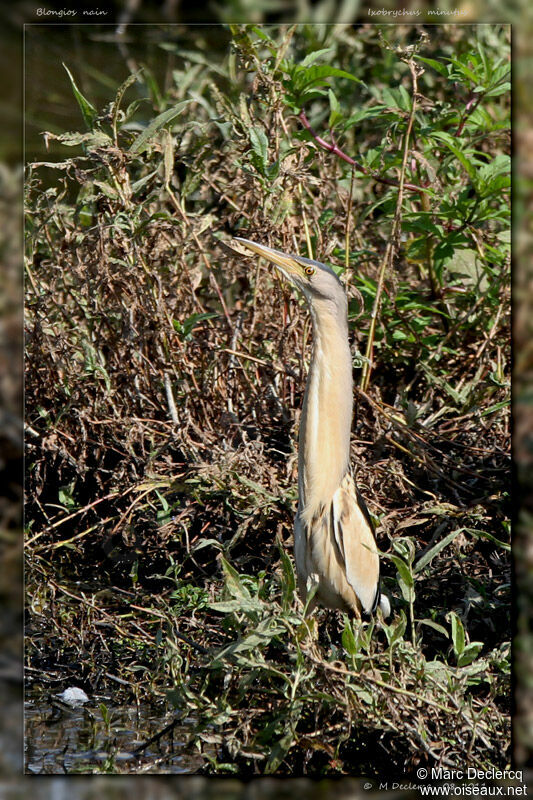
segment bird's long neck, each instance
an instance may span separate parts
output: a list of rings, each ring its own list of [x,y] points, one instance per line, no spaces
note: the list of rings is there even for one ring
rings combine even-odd
[[[301,419],[299,437],[299,508],[304,521],[310,522],[314,515],[327,507],[349,467],[350,435],[353,407],[352,361],[349,345],[346,312],[326,302],[311,305],[314,338],[312,359],[307,382]]]

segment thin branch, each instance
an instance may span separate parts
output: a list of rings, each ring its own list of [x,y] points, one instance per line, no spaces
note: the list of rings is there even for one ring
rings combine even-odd
[[[178,724],[180,724],[185,718],[188,712],[181,712],[174,720],[132,751],[134,755],[139,755],[151,745],[157,742],[165,736],[170,734]]]
[[[418,92],[417,79],[417,68],[413,61],[409,60],[408,65],[411,72],[413,83],[412,104],[404,137],[403,157],[395,213],[391,233],[381,265],[378,280],[376,295],[372,311],[371,320],[361,378],[360,385],[361,390],[366,392],[368,388],[372,366],[372,360],[376,327],[386,271],[391,268],[400,231],[401,217],[405,184],[405,176],[409,151],[410,136],[414,122]],[[417,190],[422,191],[417,186]]]
[[[336,142],[330,144],[320,136],[312,127],[303,109],[298,116],[304,128],[308,131],[319,146],[323,149],[332,153],[352,166],[363,174],[373,178],[375,181],[390,186],[397,187],[401,184],[395,180],[382,177],[370,172],[359,162],[349,156],[342,150],[338,146]],[[429,191],[428,187],[423,187],[403,181],[403,188],[410,191],[423,192]]]

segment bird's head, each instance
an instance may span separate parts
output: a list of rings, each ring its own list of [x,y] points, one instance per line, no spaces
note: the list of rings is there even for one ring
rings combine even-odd
[[[328,266],[317,261],[306,258],[296,254],[287,254],[279,250],[236,236],[232,241],[232,247],[241,254],[248,255],[247,251],[263,257],[275,265],[284,276],[301,291],[312,306],[325,301],[332,303],[340,310],[344,310],[346,306],[346,297],[343,286],[334,271]]]

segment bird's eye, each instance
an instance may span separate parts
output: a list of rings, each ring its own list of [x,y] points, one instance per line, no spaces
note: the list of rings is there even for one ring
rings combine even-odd
[[[304,271],[307,276],[312,276],[315,272],[315,268],[311,267],[312,266],[307,266]]]

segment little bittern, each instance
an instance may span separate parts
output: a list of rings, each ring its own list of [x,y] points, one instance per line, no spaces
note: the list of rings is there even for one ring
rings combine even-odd
[[[379,561],[371,518],[355,483],[350,466],[350,437],[353,407],[352,361],[348,338],[347,299],[342,284],[332,269],[319,262],[273,249],[242,238],[235,238],[237,252],[249,251],[272,262],[287,279],[301,291],[307,300],[313,323],[313,347],[299,430],[298,477],[298,506],[294,527],[294,552],[300,594],[305,602],[309,588],[316,584],[316,592],[310,607],[317,601],[327,607],[353,612],[359,617],[361,612],[372,613],[380,606],[385,617],[390,611],[389,600],[379,592]]]

